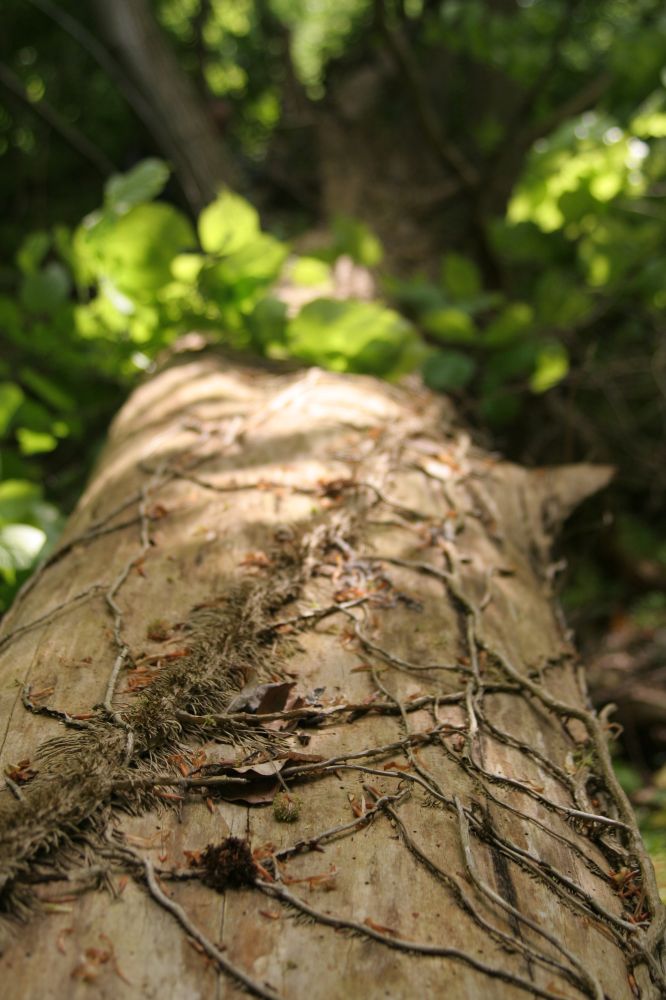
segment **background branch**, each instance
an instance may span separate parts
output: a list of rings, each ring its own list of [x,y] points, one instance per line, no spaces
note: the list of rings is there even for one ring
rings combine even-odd
[[[81,156],[90,162],[104,178],[116,170],[115,165],[106,154],[75,126],[66,120],[55,108],[42,98],[38,101],[31,100],[18,76],[4,64],[0,62],[0,84],[34,115],[38,117],[56,132]]]
[[[420,123],[425,136],[441,163],[456,176],[462,188],[473,189],[478,182],[478,172],[456,145],[448,141],[441,132],[438,117],[431,103],[412,52],[403,33],[389,25],[384,0],[375,0],[375,12],[376,20],[392,54],[394,61],[401,72],[412,98],[415,113]]]

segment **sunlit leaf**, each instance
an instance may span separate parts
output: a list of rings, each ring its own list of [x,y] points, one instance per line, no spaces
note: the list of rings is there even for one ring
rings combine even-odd
[[[305,306],[287,326],[287,342],[291,353],[307,361],[340,371],[366,372],[381,375],[395,374],[412,362],[412,352],[419,343],[410,324],[396,312],[374,303],[318,299]]]
[[[194,284],[206,262],[206,256],[194,253],[178,254],[171,262],[171,273],[176,280],[187,284]]]
[[[241,197],[229,191],[223,191],[213,203],[203,210],[199,218],[198,227],[200,241],[203,248],[207,253],[228,254],[236,252],[257,238],[260,232],[260,224],[258,212],[251,204]]]
[[[630,123],[630,129],[633,134],[642,138],[661,138],[666,137],[666,92],[660,87],[651,93],[641,105]]]
[[[0,383],[0,437],[6,432],[10,425],[14,415],[24,399],[24,395],[20,387],[14,383],[10,382]]]
[[[316,258],[304,256],[299,258],[294,262],[289,271],[289,278],[294,284],[302,286],[315,286],[325,284],[331,280],[332,273],[330,265]]]
[[[10,524],[0,528],[0,571],[9,581],[13,580],[17,571],[28,570],[33,566],[46,540],[46,535],[44,531],[31,525],[19,524]]]
[[[48,541],[53,542],[61,532],[64,520],[55,506],[43,500],[41,486],[26,480],[8,479],[0,483],[0,524],[19,523],[36,527],[43,531]]]
[[[557,384],[567,375],[569,368],[569,356],[563,345],[553,342],[540,350],[537,356],[535,368],[530,379],[530,387],[534,393],[543,393]]]
[[[367,225],[360,220],[344,216],[338,216],[333,220],[334,246],[335,255],[347,254],[358,264],[367,267],[374,267],[380,263],[384,256],[383,248],[380,241]]]
[[[194,245],[195,239],[192,228],[185,216],[172,206],[162,203],[140,204],[120,218],[100,236],[96,238],[94,246],[97,256],[95,267],[100,278],[106,277],[119,292],[132,298],[147,298],[171,279],[171,262],[182,251]]]
[[[534,312],[531,306],[522,302],[515,302],[508,305],[485,327],[483,339],[485,344],[492,347],[499,347],[509,343],[527,334],[532,330],[534,321]]]
[[[21,453],[25,455],[29,455],[53,451],[57,447],[58,441],[56,437],[49,433],[38,431],[25,427],[19,427],[16,431],[16,436],[18,440]]]
[[[462,309],[451,307],[443,307],[438,309],[426,310],[421,319],[421,324],[426,331],[438,340],[443,342],[468,343],[477,341],[477,331],[473,320],[469,314]]]
[[[288,248],[283,242],[268,234],[262,233],[233,252],[225,256],[215,267],[215,271],[226,284],[232,286],[245,280],[268,283],[277,277],[288,254]]]
[[[108,208],[119,215],[124,215],[134,207],[144,202],[148,202],[161,193],[168,180],[170,171],[166,163],[156,158],[149,158],[142,161],[129,171],[123,174],[116,174],[110,177],[105,186],[105,201]]]
[[[15,522],[27,520],[31,514],[35,504],[41,497],[41,489],[37,484],[24,480],[6,480],[0,483],[0,522]]]

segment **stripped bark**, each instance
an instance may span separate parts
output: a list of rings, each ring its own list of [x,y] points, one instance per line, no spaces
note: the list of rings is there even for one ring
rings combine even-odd
[[[57,551],[23,591],[0,634],[0,707],[7,786],[0,794],[0,900],[9,937],[3,961],[15,997],[231,997],[242,989],[261,997],[426,996],[649,998],[663,995],[664,912],[632,812],[612,773],[605,720],[589,710],[582,669],[551,592],[550,545],[558,524],[577,501],[604,483],[609,471],[585,466],[530,472],[478,451],[442,403],[412,384],[403,388],[315,371],[285,375],[234,366],[210,353],[182,357],[137,390],[115,421],[106,451]]]

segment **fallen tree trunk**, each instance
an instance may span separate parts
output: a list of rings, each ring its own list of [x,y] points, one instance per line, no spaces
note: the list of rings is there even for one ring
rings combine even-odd
[[[179,358],[135,392],[114,423],[106,450],[56,552],[27,587],[5,621],[0,644],[0,703],[7,788],[0,792],[0,896],[7,946],[2,962],[11,997],[187,997],[234,996],[241,987],[260,997],[593,997],[597,1000],[663,996],[664,912],[632,812],[612,773],[603,719],[590,712],[580,665],[552,597],[549,548],[558,523],[578,500],[604,483],[609,472],[584,465],[534,473],[481,453],[454,427],[444,403],[419,390],[315,371],[285,375],[233,366],[210,353]]]

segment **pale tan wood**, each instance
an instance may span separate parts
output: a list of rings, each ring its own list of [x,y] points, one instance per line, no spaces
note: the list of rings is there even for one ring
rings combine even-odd
[[[169,648],[146,637],[150,621],[184,622],[195,606],[224,595],[240,578],[264,579],[267,571],[244,564],[248,553],[271,549],[276,532],[322,524],[355,506],[349,495],[328,509],[317,484],[352,475],[382,491],[352,539],[357,558],[383,557],[383,571],[412,603],[352,611],[373,643],[411,664],[453,664],[471,655],[467,634],[472,621],[480,644],[499,652],[532,684],[536,677],[549,695],[584,713],[587,699],[576,654],[550,591],[550,541],[556,520],[609,475],[591,468],[534,474],[478,452],[441,403],[413,385],[403,388],[315,371],[287,376],[230,366],[229,361],[204,354],[180,359],[137,390],[118,416],[97,470],[67,527],[62,558],[45,567],[8,614],[0,638],[0,711],[3,767],[29,757],[39,769],[38,745],[64,728],[60,722],[24,711],[21,688],[53,689],[44,702],[74,715],[103,701],[116,653],[112,616],[97,583],[107,587],[142,549],[136,499],[110,523],[134,519],[127,527],[85,541],[85,532],[145,487],[153,543],[118,590],[124,638],[134,655]],[[584,987],[501,946],[461,909],[451,893],[408,849],[390,816],[380,811],[371,823],[283,865],[291,880],[336,871],[329,889],[291,881],[286,888],[316,910],[382,931],[383,942],[294,918],[293,912],[254,888],[217,893],[195,881],[162,885],[235,966],[282,997],[315,1000],[349,997],[519,998],[530,992],[450,958],[409,954],[390,947],[393,939],[450,947],[553,997],[595,995],[593,986]],[[630,911],[609,874],[609,857],[566,810],[576,807],[558,775],[514,744],[519,740],[576,782],[589,811],[617,816],[620,806],[607,791],[583,787],[598,765],[575,746],[585,733],[583,721],[563,719],[533,696],[488,692],[478,701],[480,734],[471,741],[477,777],[458,746],[423,745],[415,758],[445,795],[485,807],[494,832],[579,887],[612,918],[626,921]],[[45,883],[36,890],[52,907],[18,928],[0,964],[7,998],[217,998],[240,996],[239,987],[195,949],[177,922],[149,896],[142,881],[113,870],[110,876],[119,896],[97,890],[66,902],[72,882]],[[181,808],[112,819],[142,854],[167,869],[185,866],[184,850],[197,851],[232,834],[277,850],[354,819],[349,795],[360,804],[367,783],[384,795],[397,792],[399,778],[344,770],[293,787],[304,803],[296,824],[277,824],[271,808],[189,798]],[[562,943],[612,1000],[659,996],[660,939],[651,941],[652,976],[642,961],[630,975],[629,949],[605,922],[574,908],[571,892],[540,880],[472,833],[470,843],[478,873],[490,887]],[[275,655],[275,669],[288,670],[304,693],[323,686],[325,697],[359,703],[377,691],[370,672],[354,669],[372,663],[386,689],[405,704],[414,695],[460,692],[460,674],[395,669],[353,641],[351,619],[338,613],[297,634],[297,648]],[[485,923],[573,969],[554,947],[480,894],[466,867],[456,809],[428,801],[415,785],[396,813],[419,850],[456,881]],[[330,757],[403,739],[399,717],[368,715],[311,729],[306,752]],[[336,581],[317,575],[279,618],[331,603]],[[465,727],[472,709],[464,702],[438,706],[438,721]],[[151,488],[151,468],[183,469],[197,455],[200,466]],[[509,680],[481,653],[481,675],[491,684]],[[123,670],[116,689],[115,709],[134,702]],[[408,716],[414,733],[433,728],[431,709]],[[113,950],[114,959],[97,965],[85,956],[88,949]],[[404,757],[394,751],[367,763],[378,769]],[[223,493],[210,488],[262,482],[264,487]],[[624,838],[611,826],[603,836],[620,850]],[[17,808],[9,790],[1,791],[2,810]],[[61,604],[61,609],[36,627],[18,632]],[[657,930],[664,914],[654,906],[648,921]],[[441,546],[431,545],[430,527],[443,532]],[[430,565],[431,574],[400,563]],[[641,872],[649,894],[651,871]]]

